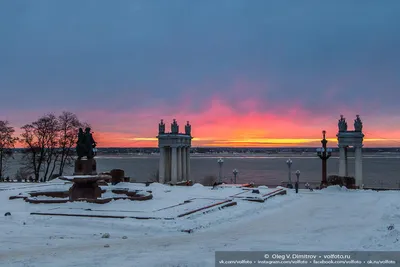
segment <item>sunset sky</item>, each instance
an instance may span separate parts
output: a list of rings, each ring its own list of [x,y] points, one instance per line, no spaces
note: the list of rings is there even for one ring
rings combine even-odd
[[[318,146],[323,128],[331,140],[327,145],[336,146],[337,123],[341,113],[347,118],[350,130],[357,113],[364,122],[365,146],[400,146],[400,0],[375,1],[363,0],[354,1],[290,0],[123,0],[117,1],[83,0],[56,1],[52,0],[30,1],[3,0],[0,4],[0,120],[9,120],[16,129],[48,112],[72,111],[91,124],[99,146],[140,147],[157,145],[156,137],[160,119],[165,119],[168,131],[173,118],[177,119],[182,132],[187,119],[191,122],[194,146]]]

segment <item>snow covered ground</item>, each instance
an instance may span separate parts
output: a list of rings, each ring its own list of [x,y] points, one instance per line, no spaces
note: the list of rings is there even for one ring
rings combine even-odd
[[[238,205],[204,214],[199,213],[171,220],[112,219],[30,215],[31,212],[78,213],[125,215],[153,214],[160,217],[166,216],[173,217],[182,212],[222,200],[243,191],[241,188],[223,188],[215,190],[197,185],[190,187],[170,187],[158,184],[144,185],[124,183],[113,187],[153,191],[154,196],[152,200],[142,202],[119,200],[104,204],[77,203],[55,204],[28,204],[21,199],[9,200],[10,196],[29,191],[69,189],[70,184],[58,181],[46,184],[0,184],[0,245],[0,266],[39,266],[43,267],[80,266],[90,267],[99,266],[207,266],[214,266],[214,252],[224,250],[287,250],[317,250],[321,251],[332,250],[400,250],[400,211],[399,192],[350,191],[336,187],[313,192],[302,190],[297,194],[290,190],[287,195],[273,197],[263,203],[249,202],[234,198]],[[190,203],[166,209],[165,208],[194,198],[198,199]],[[261,193],[276,190],[262,188]],[[110,238],[102,238],[103,233],[109,233]],[[181,232],[188,229],[195,229],[192,233]],[[12,216],[4,216],[5,212],[10,212]]]

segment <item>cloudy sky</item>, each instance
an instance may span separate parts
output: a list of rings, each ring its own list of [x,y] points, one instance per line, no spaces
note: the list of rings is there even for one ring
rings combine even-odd
[[[400,1],[338,0],[334,1],[310,0],[295,1],[275,0],[121,0],[117,1],[87,0],[56,1],[52,0],[28,1],[5,0],[0,2],[0,119],[9,120],[16,129],[48,112],[59,113],[64,110],[76,113],[81,119],[91,123],[100,146],[155,146],[159,120],[164,119],[169,125],[175,117],[182,128],[188,119],[191,123],[196,145],[237,145],[242,146],[317,145],[323,129],[327,130],[331,145],[336,145],[334,140],[340,113],[346,117],[351,129],[357,113],[363,120],[367,146],[400,146]]]

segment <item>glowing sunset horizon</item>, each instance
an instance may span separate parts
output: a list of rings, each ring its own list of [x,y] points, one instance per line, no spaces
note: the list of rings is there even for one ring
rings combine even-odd
[[[288,116],[260,113],[253,111],[240,114],[220,103],[216,106],[210,106],[204,113],[190,114],[183,112],[170,118],[182,118],[177,120],[180,129],[180,133],[184,132],[185,119],[192,118],[189,122],[192,127],[192,146],[197,147],[316,147],[321,146],[322,130],[327,130],[328,147],[337,147],[337,118],[321,116],[307,116],[308,112],[301,110],[295,112],[287,111],[293,115]],[[107,115],[103,112],[97,115],[91,114],[92,122],[88,116],[86,121],[91,124],[94,137],[99,147],[119,147],[123,148],[134,147],[158,147],[158,125],[160,121],[150,110],[143,112],[148,115],[145,121],[140,119],[146,115],[136,114],[129,114]],[[386,130],[382,127],[386,122],[373,117],[364,121],[362,116],[364,126],[364,147],[400,147],[400,131]],[[166,125],[166,133],[170,132],[170,123],[174,120],[163,117],[163,121]],[[124,121],[141,121],[135,128],[127,123],[120,123]],[[350,132],[352,129],[351,120],[347,119]],[[374,124],[379,126],[371,129],[368,124]],[[20,130],[16,127],[16,136],[20,135]],[[213,117],[213,112],[220,115]]]

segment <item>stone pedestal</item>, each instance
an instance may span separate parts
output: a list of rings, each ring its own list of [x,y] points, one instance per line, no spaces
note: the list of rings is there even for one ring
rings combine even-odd
[[[99,175],[84,175],[62,176],[60,178],[61,180],[65,180],[73,183],[72,187],[69,190],[69,197],[70,201],[74,201],[78,199],[96,199],[101,197],[101,189],[97,182],[111,179],[111,175],[105,175],[101,174]]]
[[[95,159],[77,159],[75,162],[75,166],[74,175],[96,175],[97,173],[97,168]]]
[[[70,189],[69,190],[69,195],[70,201],[74,201],[80,199],[96,199],[101,197],[101,189],[97,183],[96,181],[90,181],[86,182],[74,183]]]

